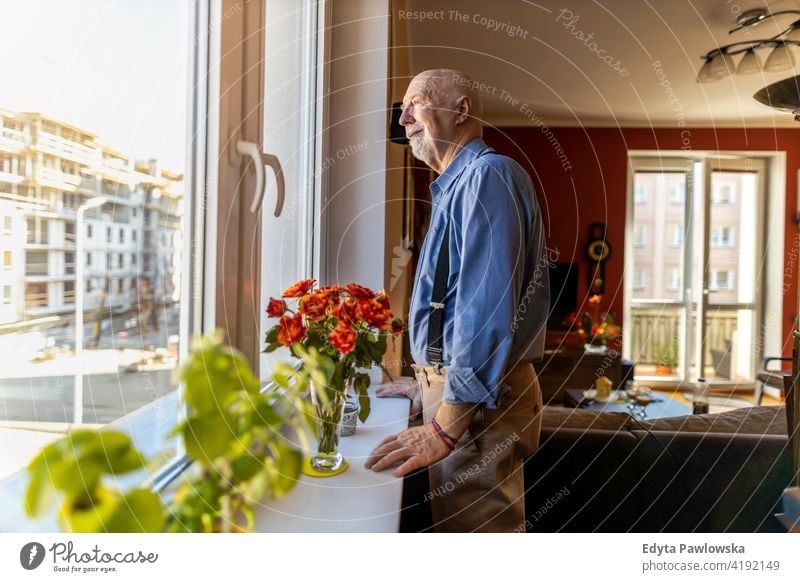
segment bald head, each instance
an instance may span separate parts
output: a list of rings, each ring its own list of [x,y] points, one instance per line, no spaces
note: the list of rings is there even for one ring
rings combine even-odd
[[[477,89],[480,85],[464,72],[456,69],[431,69],[419,73],[410,84],[419,83],[429,95],[436,105],[453,110],[457,110],[461,99],[468,99],[470,106],[470,121],[479,126],[482,115],[482,104],[480,95]]]
[[[453,69],[431,69],[416,75],[410,83],[403,100],[403,112],[399,121],[406,129],[406,134],[410,140],[413,154],[440,174],[444,171],[463,145],[482,134],[481,118],[482,106],[478,89],[480,85],[472,80],[466,73]]]

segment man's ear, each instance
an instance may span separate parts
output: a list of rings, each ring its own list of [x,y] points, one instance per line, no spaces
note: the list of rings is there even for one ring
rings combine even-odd
[[[472,108],[471,102],[468,96],[464,95],[457,100],[455,110],[457,115],[456,118],[456,125],[464,123],[470,120],[471,116]]]

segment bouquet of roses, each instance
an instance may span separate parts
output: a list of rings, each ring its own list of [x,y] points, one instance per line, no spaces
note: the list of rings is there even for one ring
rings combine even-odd
[[[266,352],[271,352],[281,347],[289,347],[295,357],[302,360],[301,372],[305,372],[316,389],[318,397],[328,400],[352,386],[359,395],[361,408],[359,416],[363,422],[369,413],[369,401],[365,393],[370,383],[369,375],[358,370],[378,365],[382,367],[382,359],[387,347],[387,336],[403,332],[403,322],[391,313],[387,293],[383,290],[376,292],[353,282],[345,286],[329,285],[314,289],[315,279],[304,279],[285,289],[280,299],[271,298],[266,311],[269,316],[279,321],[266,332]],[[280,367],[281,373],[289,373],[285,367]]]

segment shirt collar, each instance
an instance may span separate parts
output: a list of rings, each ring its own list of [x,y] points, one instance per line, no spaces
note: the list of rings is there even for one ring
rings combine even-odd
[[[461,173],[478,155],[483,150],[488,147],[482,139],[478,137],[464,145],[442,174],[433,181],[429,187],[433,201],[443,194],[458,177]]]

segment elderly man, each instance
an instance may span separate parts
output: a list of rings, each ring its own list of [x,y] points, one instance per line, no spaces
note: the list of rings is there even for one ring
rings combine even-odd
[[[430,186],[433,206],[429,229],[421,250],[410,307],[409,330],[416,380],[413,390],[421,391],[424,424],[400,432],[379,443],[365,464],[378,472],[398,463],[396,477],[429,465],[430,501],[436,531],[524,531],[525,518],[522,461],[538,447],[542,402],[540,387],[531,363],[542,358],[545,324],[549,307],[549,277],[541,214],[529,176],[518,163],[489,149],[482,139],[481,106],[476,82],[460,71],[441,69],[421,72],[411,82],[404,97],[401,119],[415,156],[440,174]],[[393,386],[382,393],[406,391],[403,386]]]

